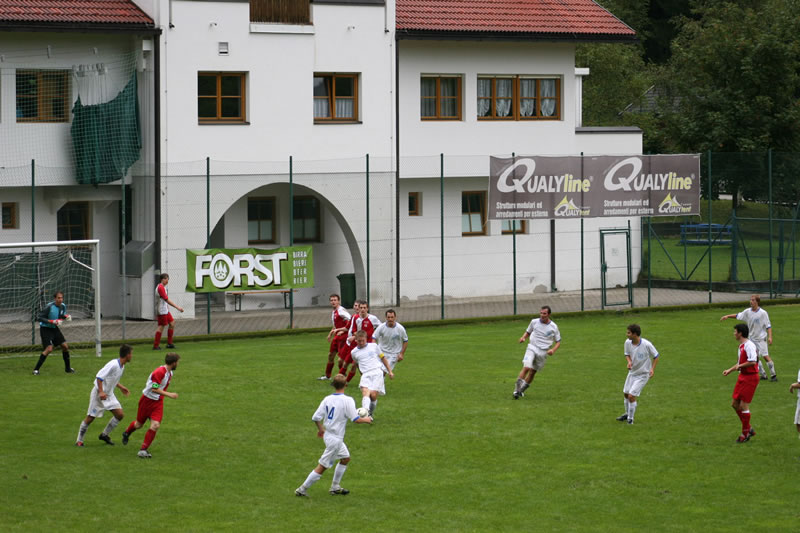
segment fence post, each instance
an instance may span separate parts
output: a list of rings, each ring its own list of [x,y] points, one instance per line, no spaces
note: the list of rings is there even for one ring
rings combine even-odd
[[[369,210],[370,202],[370,195],[369,186],[370,182],[369,175],[369,155],[367,152],[366,157],[366,186],[365,190],[366,198],[366,297],[367,301],[371,301],[370,292],[370,208]]]
[[[712,213],[712,153],[710,149],[708,152],[708,212],[709,234],[708,238],[709,240],[709,246],[711,249],[711,241],[712,237],[711,233]],[[712,250],[709,248],[708,261],[708,302],[712,303],[713,280],[712,275]]]
[[[121,286],[122,296],[121,315],[122,321],[121,325],[122,331],[122,339],[126,340],[126,318],[127,296],[127,284],[126,245],[127,241],[126,236],[126,190],[125,177],[123,176],[121,180],[121,215],[120,219],[121,251],[122,256],[121,267]]]
[[[517,274],[516,251],[516,219],[512,223],[512,259],[513,269],[512,273],[513,279],[513,315],[517,316]],[[515,152],[512,152],[512,158],[515,163]]]
[[[289,244],[291,248],[294,244],[293,235],[293,222],[294,218],[293,214],[294,210],[293,185],[293,156],[289,155]],[[294,291],[290,285],[289,296],[290,314],[289,329],[293,329],[294,325],[293,319],[294,317],[294,308],[293,295]]]
[[[652,303],[651,302],[652,276],[652,252],[651,239],[650,239],[652,230],[651,225],[652,217],[647,216],[647,227],[648,263],[648,307],[651,307]]]
[[[441,301],[441,319],[445,319],[444,292],[444,209],[444,158],[443,153],[440,153],[440,279]]]
[[[584,218],[581,213],[580,228],[580,244],[581,248],[580,255],[581,288],[581,311],[584,311],[584,290],[585,286],[584,271]],[[581,155],[581,173],[580,178],[582,183],[584,176],[584,153],[582,150]],[[581,205],[586,205],[583,201],[583,188],[581,188]]]
[[[210,243],[210,157],[207,156],[206,161],[206,238],[206,243],[205,245],[206,249],[210,249],[211,244]],[[206,293],[207,315],[207,333],[210,334],[212,329],[211,324],[211,292]]]
[[[773,299],[774,290],[773,289],[773,209],[772,186],[772,148],[768,148],[768,153],[768,213],[769,219],[769,293],[770,299]]]
[[[35,159],[31,159],[31,242],[36,242],[35,225]],[[34,305],[32,308],[31,333],[31,344],[35,344],[36,309]],[[34,290],[38,292],[38,288],[36,285],[36,277],[33,281],[34,285]],[[33,255],[35,253],[35,249],[31,249]],[[37,304],[39,303],[38,300],[41,299],[37,297]],[[38,261],[36,267],[38,270]]]

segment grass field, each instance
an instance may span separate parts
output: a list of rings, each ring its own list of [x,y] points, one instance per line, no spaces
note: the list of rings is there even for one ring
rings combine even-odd
[[[752,405],[752,422],[758,433],[748,444],[734,444],[741,426],[729,403],[736,377],[720,375],[737,360],[731,320],[719,323],[720,315],[742,309],[565,316],[553,315],[561,330],[564,343],[519,402],[510,397],[525,347],[516,343],[531,318],[458,326],[409,328],[410,348],[378,404],[374,426],[349,424],[345,440],[353,457],[342,483],[352,494],[341,498],[327,495],[333,471],[328,471],[303,500],[293,495],[325,448],[309,418],[331,386],[315,379],[323,371],[326,349],[323,333],[218,342],[178,343],[182,359],[170,389],[181,397],[166,401],[164,422],[151,449],[151,461],[136,458],[145,431],[136,432],[126,448],[120,442],[123,424],[111,435],[118,445],[110,447],[96,439],[110,414],[92,424],[83,449],[73,446],[80,421],[85,415],[94,374],[115,352],[110,347],[101,361],[84,352],[72,360],[78,374],[65,375],[59,355],[46,362],[41,377],[30,376],[36,357],[0,357],[0,409],[4,417],[0,442],[0,531],[326,531],[765,531],[797,531],[800,442],[793,424],[796,397],[787,393],[800,365],[800,306],[769,306],[776,341],[771,349],[781,382],[761,382]],[[634,426],[614,421],[623,409],[621,390],[627,372],[622,352],[626,324],[637,322],[662,354],[655,376],[642,393]],[[129,423],[149,372],[163,361],[163,355],[137,345],[122,381],[133,393],[122,401]]]

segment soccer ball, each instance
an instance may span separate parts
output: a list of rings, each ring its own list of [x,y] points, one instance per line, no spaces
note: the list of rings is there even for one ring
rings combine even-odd
[[[358,408],[357,411],[358,416],[362,418],[365,417],[369,416],[369,412],[368,409],[361,407],[362,408]]]

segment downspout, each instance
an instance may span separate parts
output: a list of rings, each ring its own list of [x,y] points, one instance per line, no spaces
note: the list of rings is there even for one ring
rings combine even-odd
[[[161,118],[160,85],[161,81],[160,70],[161,59],[160,54],[161,49],[160,44],[160,35],[156,35],[154,39],[154,45],[153,49],[154,55],[154,103],[153,107],[154,111],[154,226],[155,230],[154,257],[155,274],[159,275],[161,271],[161,171]]]
[[[395,209],[396,241],[395,245],[396,269],[396,300],[395,305],[400,306],[401,291],[400,284],[401,261],[400,256],[400,158],[400,131],[399,120],[400,118],[399,109],[399,41],[395,33],[395,144],[396,158],[395,195]]]

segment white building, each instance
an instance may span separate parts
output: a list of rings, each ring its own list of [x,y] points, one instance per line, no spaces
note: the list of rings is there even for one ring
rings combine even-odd
[[[566,0],[557,14],[550,3],[465,0],[459,3],[431,0],[317,0],[313,2],[153,0],[96,2],[97,13],[74,11],[61,23],[39,13],[14,21],[0,2],[0,176],[4,221],[0,243],[31,240],[31,203],[36,209],[36,241],[78,236],[101,239],[104,269],[104,314],[121,314],[120,229],[122,192],[126,190],[132,213],[127,218],[136,259],[127,266],[128,316],[151,318],[155,275],[160,271],[171,273],[170,297],[193,316],[195,295],[184,292],[186,248],[205,248],[208,216],[212,248],[273,247],[290,245],[289,170],[291,156],[294,204],[293,241],[314,246],[316,287],[297,292],[295,306],[318,305],[339,289],[337,274],[355,272],[358,294],[377,304],[394,304],[440,294],[441,247],[444,242],[445,294],[454,298],[511,293],[510,224],[485,220],[489,156],[505,154],[640,154],[640,130],[581,128],[581,78],[590,73],[573,65],[576,41],[631,41],[633,31],[590,0]],[[72,107],[80,95],[83,104],[109,102],[136,73],[142,149],[132,167],[119,165],[129,189],[119,180],[97,186],[76,184]],[[580,221],[518,222],[516,239],[518,291],[580,289]],[[21,117],[20,75],[41,76],[63,71],[60,99],[65,113],[32,121]],[[598,228],[626,226],[628,219],[591,219],[584,224],[586,288],[600,286]],[[282,306],[280,295],[244,298],[243,307]],[[64,209],[78,211],[83,225],[71,232]],[[30,200],[30,160],[36,160],[35,201]],[[123,23],[110,16],[112,6],[129,10]],[[14,222],[6,228],[6,204]],[[85,82],[91,77],[109,79],[104,83]],[[443,153],[445,179],[440,183],[441,159]],[[62,11],[78,3],[63,0]],[[207,157],[211,177],[206,191]]]

